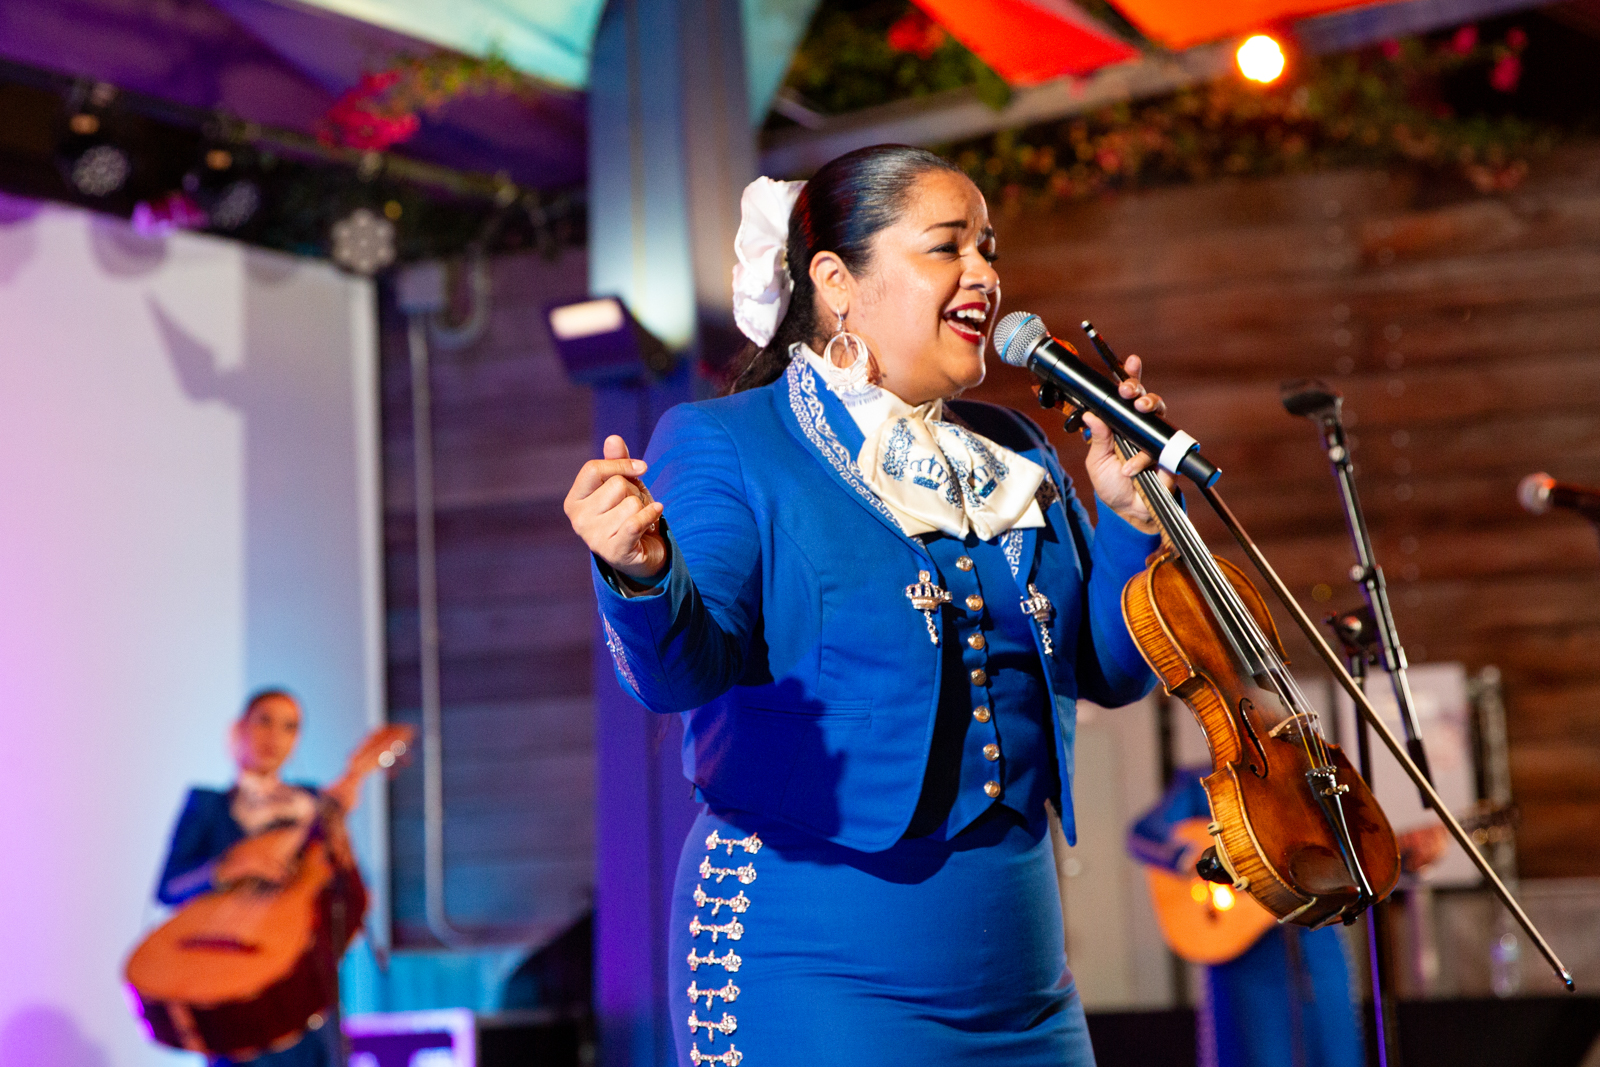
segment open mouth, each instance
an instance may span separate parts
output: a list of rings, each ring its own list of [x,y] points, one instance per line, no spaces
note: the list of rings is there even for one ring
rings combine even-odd
[[[946,312],[943,316],[943,321],[959,336],[973,344],[981,344],[987,327],[989,313],[987,303],[970,303]]]

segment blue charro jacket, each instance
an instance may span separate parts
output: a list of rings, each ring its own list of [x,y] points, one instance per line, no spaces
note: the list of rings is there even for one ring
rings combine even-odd
[[[660,420],[647,451],[649,489],[665,506],[670,568],[648,595],[625,597],[612,585],[609,569],[596,564],[593,576],[606,639],[623,686],[652,711],[684,713],[684,770],[703,798],[725,807],[768,815],[852,849],[881,852],[903,837],[920,797],[939,700],[941,657],[905,590],[924,571],[946,584],[922,542],[905,535],[883,502],[865,484],[854,461],[864,438],[843,405],[801,359],[770,386],[672,409]],[[1122,622],[1120,590],[1159,543],[1104,508],[1098,533],[1073,493],[1053,450],[1034,423],[1005,408],[959,400],[946,405],[947,415],[1047,468],[1041,499],[1048,526],[1004,534],[1001,544],[1022,597],[1031,581],[1053,601],[1053,656],[1044,656],[1063,786],[1058,804],[1068,841],[1076,841],[1070,794],[1077,697],[1114,707],[1144,696],[1154,681]]]

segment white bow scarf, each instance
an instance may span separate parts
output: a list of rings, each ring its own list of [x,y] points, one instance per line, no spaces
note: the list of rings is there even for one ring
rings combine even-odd
[[[986,542],[1012,529],[1044,527],[1045,521],[1035,496],[1046,474],[1040,465],[964,427],[944,420],[942,399],[913,407],[883,388],[865,382],[865,364],[842,369],[816,355],[809,347],[797,346],[798,352],[846,406],[866,439],[856,460],[863,479],[883,501],[910,536],[937,531],[959,538],[971,532]]]

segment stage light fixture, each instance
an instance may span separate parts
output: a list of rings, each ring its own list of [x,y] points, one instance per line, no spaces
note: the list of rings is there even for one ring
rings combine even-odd
[[[583,301],[549,306],[546,310],[547,320],[558,354],[570,379],[580,385],[620,384],[640,381],[650,376],[663,376],[673,368],[677,359],[664,343],[639,324],[618,297],[602,297]]]
[[[393,264],[396,258],[396,227],[389,219],[365,207],[358,207],[333,225],[331,231],[331,255],[336,264],[355,273],[370,276]]]
[[[77,83],[69,93],[65,102],[67,117],[55,149],[55,162],[64,180],[82,195],[99,198],[113,194],[125,185],[132,172],[132,164],[129,154],[115,144],[108,127],[111,119],[110,107],[117,94],[115,87],[105,83]]]
[[[183,187],[206,214],[210,228],[223,231],[232,231],[241,227],[254,216],[262,201],[260,185],[250,174],[252,154],[246,146],[214,144],[204,150],[200,165],[189,171],[183,179]]]
[[[1237,49],[1236,58],[1240,71],[1247,79],[1263,84],[1274,82],[1283,72],[1286,62],[1283,50],[1277,40],[1267,34],[1256,34],[1246,39]]]

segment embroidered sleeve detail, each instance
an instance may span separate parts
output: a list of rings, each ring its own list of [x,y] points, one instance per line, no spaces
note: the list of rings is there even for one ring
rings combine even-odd
[[[641,692],[637,679],[629,663],[625,646],[609,621],[602,615],[602,621],[605,637],[605,642],[613,660],[618,673],[636,694]]]
[[[692,1045],[690,1055],[691,1062],[697,1067],[706,1063],[715,1063],[722,1064],[726,1067],[735,1067],[742,1062],[743,1056],[731,1042],[729,1046],[725,1052],[714,1055],[703,1053],[699,1050],[697,1044]]]

